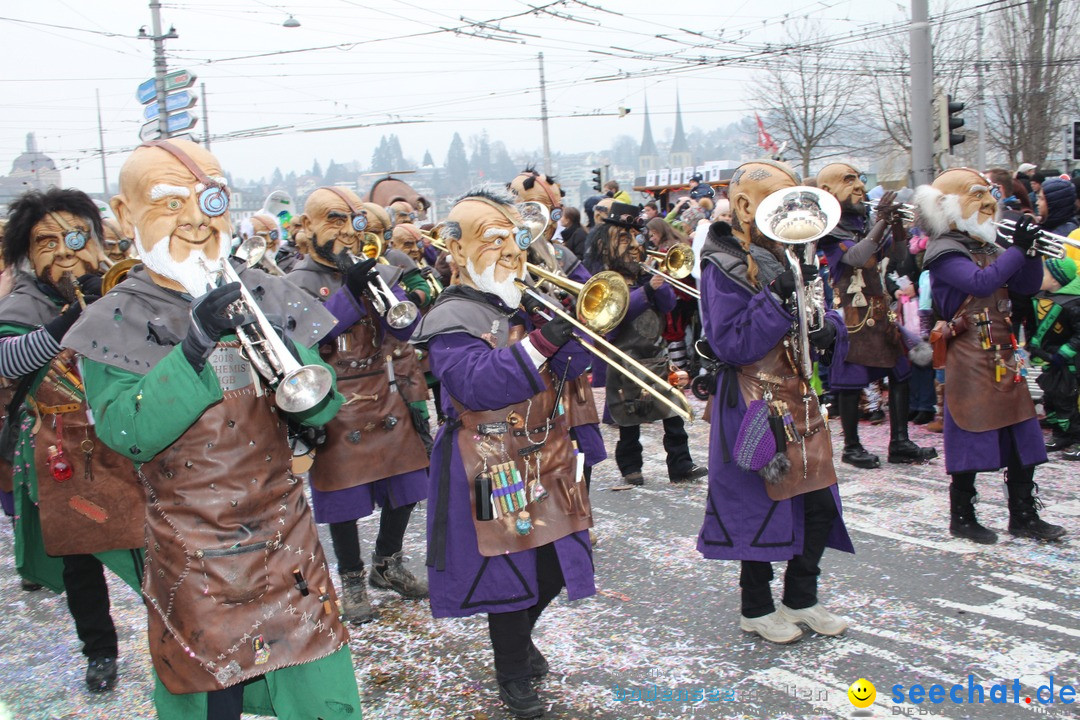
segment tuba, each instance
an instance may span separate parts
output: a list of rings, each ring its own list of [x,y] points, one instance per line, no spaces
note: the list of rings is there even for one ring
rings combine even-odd
[[[818,274],[809,282],[802,277],[802,264],[819,266],[816,250],[816,242],[834,229],[841,217],[841,208],[835,197],[820,189],[807,186],[795,186],[781,189],[767,196],[758,206],[755,216],[756,226],[763,235],[786,246],[785,253],[796,280],[795,298],[798,309],[798,346],[799,362],[805,378],[809,379],[813,372],[809,335],[824,326],[826,309],[823,278]]]

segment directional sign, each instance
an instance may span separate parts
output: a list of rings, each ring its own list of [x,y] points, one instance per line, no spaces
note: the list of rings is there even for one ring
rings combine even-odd
[[[185,111],[181,111],[168,116],[167,126],[170,136],[193,128],[197,122],[197,118]],[[145,141],[157,138],[159,135],[159,124],[157,119],[143,125],[139,134],[140,140]]]
[[[178,70],[167,74],[164,79],[165,92],[187,88],[193,85],[198,76],[186,70]],[[154,101],[156,97],[155,79],[151,78],[138,86],[136,96],[140,104],[147,104]]]
[[[197,102],[197,97],[185,90],[183,90],[166,96],[166,112],[169,113],[190,108]],[[154,120],[159,114],[159,105],[156,101],[146,107],[144,111],[144,115],[147,120]]]

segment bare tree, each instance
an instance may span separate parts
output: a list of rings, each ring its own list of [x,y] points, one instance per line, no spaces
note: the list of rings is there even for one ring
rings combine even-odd
[[[992,34],[996,60],[991,64],[992,72],[988,83],[995,117],[989,128],[989,140],[1006,153],[1013,167],[1021,161],[1042,164],[1058,141],[1058,132],[1070,102],[1074,100],[1076,71],[1077,62],[1076,35],[1080,25],[1080,4],[1073,0],[1029,0],[995,14]]]
[[[787,43],[793,46],[792,52],[781,57],[757,79],[751,90],[751,98],[769,126],[777,142],[787,141],[790,149],[798,155],[803,175],[809,175],[811,163],[836,147],[833,141],[842,129],[852,106],[856,82],[855,76],[838,68],[826,49],[809,44],[813,38],[823,35],[815,23],[795,25],[789,30]]]

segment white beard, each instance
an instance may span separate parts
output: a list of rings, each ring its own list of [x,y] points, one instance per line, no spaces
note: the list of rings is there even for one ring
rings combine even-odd
[[[500,298],[507,307],[513,309],[520,305],[522,297],[522,292],[516,285],[512,276],[501,282],[495,280],[494,276],[496,263],[489,265],[482,273],[478,273],[470,257],[467,261],[466,271],[478,289],[484,292],[493,294]]]
[[[943,200],[944,210],[949,221],[956,226],[957,230],[964,232],[986,244],[995,242],[997,233],[994,223],[995,218],[991,218],[983,222],[978,222],[979,214],[978,209],[967,218],[962,217],[962,210],[958,197],[954,195],[946,195]]]
[[[218,268],[229,252],[229,243],[223,241],[219,233],[218,238],[219,258],[208,258],[201,248],[192,248],[183,263],[175,261],[169,251],[170,237],[166,236],[158,241],[148,250],[144,245],[136,227],[134,240],[139,254],[139,259],[149,270],[178,283],[193,297],[200,297],[216,286],[216,277],[207,272],[207,268]]]

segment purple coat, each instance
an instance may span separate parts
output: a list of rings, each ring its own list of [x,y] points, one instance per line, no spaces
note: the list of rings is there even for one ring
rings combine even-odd
[[[993,263],[982,269],[971,259],[960,253],[950,253],[934,259],[928,267],[934,304],[944,318],[952,318],[968,295],[987,296],[1002,285],[1019,294],[1031,295],[1039,291],[1042,280],[1042,261],[1038,258],[1027,258],[1020,249],[1013,247],[1000,254]],[[991,471],[1006,467],[1015,448],[1022,465],[1026,467],[1046,462],[1047,458],[1043,434],[1036,417],[1001,429],[982,432],[969,432],[958,427],[952,417],[946,402],[944,413],[944,447],[946,471],[952,473]]]
[[[784,561],[802,553],[804,526],[803,499],[799,496],[777,502],[768,497],[763,479],[756,473],[740,469],[730,457],[725,463],[724,445],[733,450],[740,425],[746,413],[746,405],[737,388],[735,405],[730,407],[723,400],[729,382],[738,383],[731,372],[721,373],[712,406],[709,455],[709,485],[704,522],[699,534],[698,549],[706,558],[763,561]],[[768,289],[752,294],[710,263],[703,262],[700,287],[703,329],[710,345],[720,360],[730,366],[743,366],[761,359],[785,337],[794,319]],[[839,513],[827,538],[827,546],[841,551],[855,552],[842,518],[842,507],[836,484],[830,488]],[[845,333],[838,327],[838,338]]]
[[[438,431],[431,460],[429,482],[430,507],[427,514],[429,554],[428,569],[431,609],[434,617],[459,617],[482,613],[500,613],[525,609],[537,604],[538,591],[535,549],[488,558],[479,554],[473,516],[472,478],[467,478],[458,450],[456,423],[448,421]],[[518,347],[493,348],[482,340],[465,333],[449,333],[435,336],[428,343],[431,371],[442,384],[443,404],[451,420],[458,417],[450,396],[470,410],[496,410],[532,397],[532,386],[542,386],[543,378]],[[595,594],[591,543],[585,530],[554,541],[569,598],[575,600]],[[574,379],[585,371],[592,356],[573,340],[562,347],[548,362],[556,375]],[[440,477],[445,466],[449,469],[448,498],[439,498]],[[445,506],[445,537],[436,542],[440,504]],[[437,568],[440,545],[445,559],[445,568]]]
[[[376,506],[396,508],[419,502],[427,498],[427,469],[419,469],[360,485],[334,491],[323,492],[311,485],[312,505],[316,523],[334,523],[360,519],[372,515]],[[325,300],[324,306],[339,321],[322,342],[333,342],[336,337],[366,316],[365,306],[354,299],[348,289],[343,286]],[[387,325],[384,318],[379,319],[384,331],[403,341],[407,341],[417,326],[416,321],[403,329],[395,329]],[[400,301],[405,299],[404,291],[396,284],[391,288]]]
[[[911,366],[906,355],[901,354],[894,368],[879,368],[845,362],[850,344],[847,334],[842,338],[838,336],[829,368],[829,388],[833,390],[853,389],[863,389],[871,383],[886,377],[892,372],[896,380],[902,382],[910,378]],[[851,273],[853,269],[843,261],[844,253],[855,243],[828,236],[819,244],[832,273],[832,281],[835,286],[845,274]],[[879,261],[884,255],[892,241],[887,241],[879,254]]]

